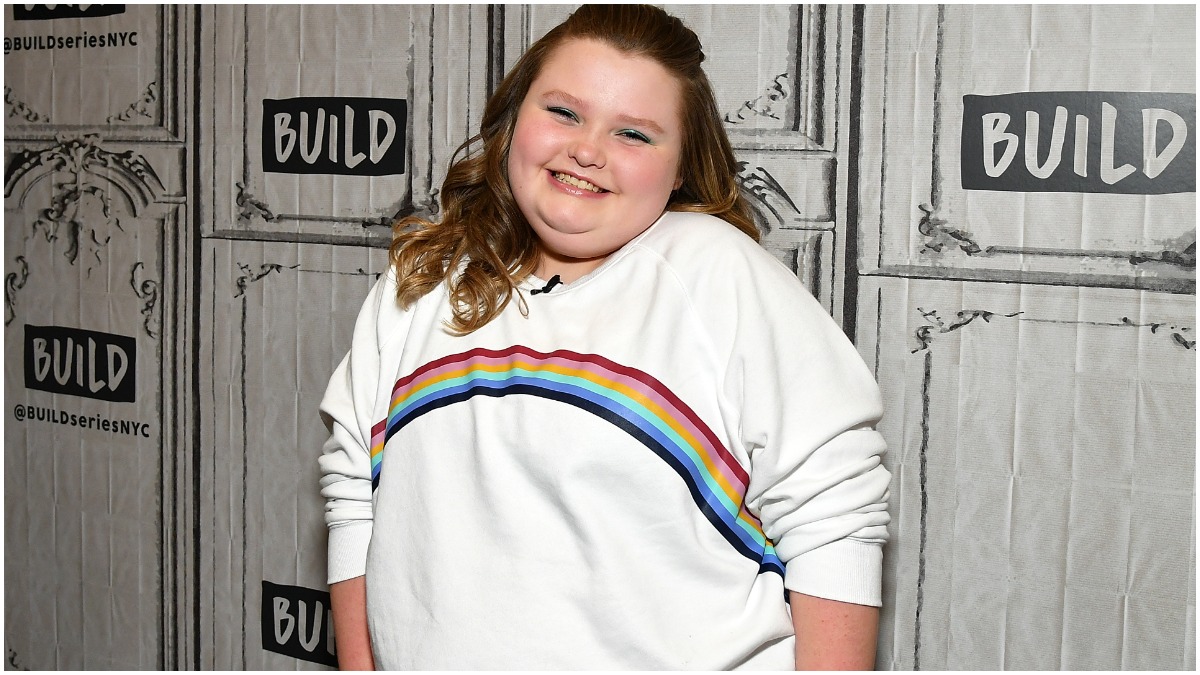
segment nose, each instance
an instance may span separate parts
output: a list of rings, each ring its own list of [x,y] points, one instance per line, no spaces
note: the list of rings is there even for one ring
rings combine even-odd
[[[567,153],[576,163],[582,167],[602,168],[605,163],[605,155],[602,142],[592,133],[580,131],[572,140],[568,148]]]

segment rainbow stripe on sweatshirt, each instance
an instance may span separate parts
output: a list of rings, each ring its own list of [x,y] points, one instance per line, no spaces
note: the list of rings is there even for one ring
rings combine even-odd
[[[639,370],[623,366],[597,355],[583,354],[565,350],[543,353],[519,345],[500,350],[475,349],[437,359],[400,378],[394,385],[387,417],[372,428],[371,455],[373,489],[378,487],[385,444],[394,434],[425,413],[479,396],[500,397],[515,395],[530,395],[563,402],[593,414],[624,430],[661,459],[684,481],[699,511],[739,553],[760,564],[760,572],[773,571],[783,576],[784,566],[762,529],[759,519],[745,509],[745,495],[750,477],[701,418],[659,381]]]

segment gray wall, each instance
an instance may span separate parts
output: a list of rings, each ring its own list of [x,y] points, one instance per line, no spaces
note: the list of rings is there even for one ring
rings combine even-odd
[[[104,6],[7,6],[5,10],[5,644],[9,668],[323,669],[330,659],[322,513],[315,460],[326,432],[315,412],[329,374],[347,348],[358,305],[386,263],[387,222],[399,214],[430,213],[451,152],[470,133],[490,90],[527,45],[570,12],[566,6],[129,5],[104,17]],[[671,7],[699,33],[709,52],[708,66],[768,249],[790,266],[854,339],[885,393],[893,539],[885,554],[885,599],[878,666],[891,669],[1195,669],[1195,8],[1191,6],[680,6]],[[285,149],[302,113],[320,109],[341,123],[336,144]],[[373,110],[387,110],[397,126],[372,159],[364,126],[346,151],[347,102],[361,121]],[[1043,119],[1038,151],[1026,158],[1028,111]]]

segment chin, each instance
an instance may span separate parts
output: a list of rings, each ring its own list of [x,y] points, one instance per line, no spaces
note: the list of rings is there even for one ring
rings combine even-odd
[[[550,245],[553,249],[562,251],[565,255],[572,251],[591,248],[585,241],[591,233],[590,229],[583,225],[575,227],[552,227],[544,226],[533,229],[538,239]]]

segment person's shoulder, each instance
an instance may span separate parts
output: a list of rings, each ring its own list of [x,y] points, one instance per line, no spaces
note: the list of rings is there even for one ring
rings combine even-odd
[[[639,243],[641,247],[654,251],[674,267],[710,266],[719,263],[734,264],[739,260],[755,263],[771,257],[758,243],[731,223],[710,214],[683,212],[667,212]]]
[[[759,278],[761,282],[791,285],[800,283],[794,274],[757,242],[734,225],[720,218],[709,214],[682,212],[667,212],[638,244],[654,253],[677,275],[683,280],[705,279],[713,276],[743,280],[749,277]]]
[[[667,211],[647,234],[642,243],[653,247],[680,246],[718,242],[734,243],[743,241],[753,246],[754,241],[730,222],[711,214],[675,211]]]
[[[436,301],[441,295],[441,285],[409,306],[402,304],[398,297],[399,278],[394,265],[389,265],[377,278],[363,304],[358,320],[374,327],[377,341],[381,348],[399,338],[404,338],[412,328],[413,321],[418,313],[414,311],[417,305]]]
[[[668,213],[641,242],[658,257],[663,280],[670,279],[688,298],[691,305],[704,315],[705,322],[717,334],[732,317],[743,316],[749,311],[757,311],[761,321],[777,324],[798,324],[813,325],[830,319],[828,313],[812,295],[793,271],[752,238],[729,223],[711,215],[691,213]]]

